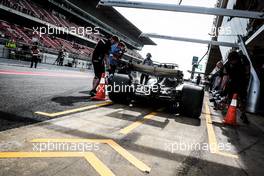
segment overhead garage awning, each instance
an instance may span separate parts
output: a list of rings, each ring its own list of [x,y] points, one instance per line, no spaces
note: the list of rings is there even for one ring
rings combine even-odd
[[[70,2],[74,4],[100,21],[106,24],[127,37],[128,37],[128,39],[132,40],[142,46],[145,45],[156,45],[150,38],[146,37],[140,37],[141,31],[134,25],[116,10],[112,7],[105,7],[101,6],[100,8],[95,8],[97,5],[99,1],[97,0],[92,0],[88,1],[82,0],[69,0]]]
[[[208,56],[209,56],[207,65],[206,66],[205,75],[209,75],[214,69],[216,67],[216,63],[221,60],[222,60],[222,56],[220,51],[219,46],[211,46],[211,48],[210,48]]]

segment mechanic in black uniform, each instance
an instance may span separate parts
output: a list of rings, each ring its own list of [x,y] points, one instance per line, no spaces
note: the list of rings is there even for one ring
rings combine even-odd
[[[105,71],[105,60],[104,62],[105,55],[108,55],[112,45],[114,45],[119,42],[119,38],[117,36],[113,36],[109,39],[101,39],[97,44],[93,52],[92,57],[92,63],[94,68],[94,72],[95,76],[94,77],[92,90],[90,91],[90,95],[93,96],[96,94],[96,89],[100,82],[101,77],[102,75]]]
[[[201,77],[199,73],[198,76],[196,78],[196,85],[198,85],[199,86],[201,81]]]
[[[235,51],[231,51],[228,56],[228,60],[225,66],[226,71],[229,77],[229,80],[227,84],[227,89],[228,97],[231,103],[232,96],[236,93],[237,95],[238,93],[238,99],[240,107],[241,115],[240,117],[243,122],[247,124],[249,123],[248,119],[246,115],[247,96],[247,92],[249,84],[250,76],[250,64],[246,56],[242,55]]]
[[[64,59],[65,55],[63,47],[59,52],[58,58],[59,62],[58,61],[59,66],[63,66]]]
[[[36,43],[32,46],[31,51],[32,56],[31,60],[31,64],[30,68],[32,68],[34,63],[35,63],[35,68],[37,68],[37,64],[38,64],[40,49],[39,51],[38,44]]]

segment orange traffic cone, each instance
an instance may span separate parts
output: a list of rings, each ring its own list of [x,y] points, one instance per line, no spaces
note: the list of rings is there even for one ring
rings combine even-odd
[[[224,124],[236,126],[237,125],[236,121],[237,107],[237,102],[238,94],[234,94],[230,105],[227,112],[226,116],[223,122],[224,122]]]
[[[106,84],[105,79],[105,73],[103,73],[101,78],[100,83],[97,88],[97,92],[95,96],[90,99],[94,100],[98,100],[100,101],[107,100],[106,93],[106,91],[105,82]]]

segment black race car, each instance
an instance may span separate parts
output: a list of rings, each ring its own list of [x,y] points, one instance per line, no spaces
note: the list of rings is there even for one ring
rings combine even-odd
[[[163,102],[168,104],[171,108],[175,110],[184,116],[197,118],[200,116],[202,108],[204,95],[204,91],[202,87],[184,83],[183,72],[178,69],[177,65],[173,64],[161,64],[153,66],[148,66],[140,64],[132,63],[127,62],[123,61],[120,68],[118,73],[109,76],[108,81],[108,88],[109,97],[113,102],[120,103],[128,103],[131,101],[144,100],[142,101],[151,102],[156,101],[159,103]],[[144,84],[140,83],[141,74],[146,74],[149,78]]]

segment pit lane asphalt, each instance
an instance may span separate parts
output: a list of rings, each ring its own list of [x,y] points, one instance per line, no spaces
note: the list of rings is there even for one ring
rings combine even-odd
[[[241,126],[240,128],[234,128],[224,127],[214,121],[220,121],[222,117],[211,109],[206,102],[200,119],[193,119],[176,116],[167,112],[161,112],[131,131],[127,135],[119,132],[135,123],[157,108],[150,105],[130,108],[122,105],[115,105],[67,115],[53,119],[34,113],[38,111],[53,113],[99,103],[90,101],[88,94],[92,78],[92,72],[80,72],[76,70],[59,70],[45,67],[37,69],[31,69],[25,66],[0,65],[0,93],[1,101],[0,106],[1,110],[0,133],[0,175],[97,175],[96,170],[79,158],[68,158],[69,154],[61,153],[66,158],[41,158],[41,154],[36,158],[18,159],[27,151],[32,151],[30,141],[41,138],[68,140],[78,139],[109,139],[113,140],[151,168],[149,173],[142,172],[107,146],[100,146],[100,151],[94,151],[101,161],[117,175],[149,175],[158,176],[163,175],[167,176],[184,175],[261,175],[263,171],[263,133],[254,127]],[[206,150],[180,150],[175,148],[179,143],[192,144],[202,144],[209,143],[212,137],[220,143],[231,145],[231,154],[235,154],[239,158],[222,155],[220,150],[215,153]],[[17,157],[12,158],[12,151],[17,151]],[[39,153],[33,153],[34,157]]]
[[[30,69],[27,65],[25,66],[0,65],[0,71],[10,72],[6,74],[0,73],[0,98],[1,96],[0,105],[0,131],[46,120],[46,118],[35,114],[35,111],[52,112],[56,112],[88,105],[94,103],[89,100],[89,92],[91,85],[93,73],[91,71],[81,72],[77,70],[56,69],[56,66],[41,67],[37,69]],[[34,75],[39,74],[41,75]]]

